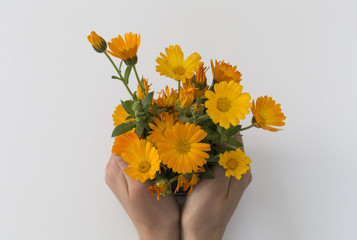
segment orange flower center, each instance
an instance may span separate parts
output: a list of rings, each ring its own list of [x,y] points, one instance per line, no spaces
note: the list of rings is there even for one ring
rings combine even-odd
[[[185,71],[185,70],[182,66],[178,66],[174,68],[173,71],[174,73],[180,75],[184,75]]]
[[[222,112],[227,112],[231,107],[231,103],[227,98],[223,97],[224,98],[219,98],[217,101],[217,109]]]
[[[181,154],[185,154],[189,152],[191,148],[191,144],[186,140],[179,140],[176,144],[175,149]]]
[[[232,170],[236,169],[238,165],[238,161],[236,159],[232,158],[230,160],[229,158],[226,164],[227,167]]]
[[[147,173],[149,171],[150,167],[150,163],[149,163],[146,161],[142,162],[140,162],[139,165],[139,171],[142,173]]]

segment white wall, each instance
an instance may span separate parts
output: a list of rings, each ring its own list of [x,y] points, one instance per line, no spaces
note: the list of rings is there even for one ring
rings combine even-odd
[[[253,181],[243,198],[226,231],[225,239],[273,240],[300,239],[357,239],[357,232],[354,228],[357,222],[357,184],[356,123],[356,57],[357,53],[356,14],[356,1],[341,0],[201,1],[92,1],[46,0],[27,1],[1,1],[0,18],[1,33],[0,44],[0,115],[0,239],[28,240],[107,239],[137,239],[135,230],[126,214],[104,183],[104,170],[111,148],[112,112],[121,99],[129,97],[122,85],[109,77],[115,72],[104,56],[95,53],[85,38],[92,29],[108,40],[117,35],[132,31],[142,34],[142,43],[139,50],[139,72],[144,73],[158,91],[167,83],[175,87],[174,81],[159,76],[155,71],[155,59],[164,48],[173,44],[181,45],[185,53],[199,52],[207,65],[210,59],[223,59],[237,66],[243,74],[243,86],[255,98],[268,93],[280,102],[287,117],[285,130],[276,134],[254,129],[244,134],[246,151],[252,160]]]

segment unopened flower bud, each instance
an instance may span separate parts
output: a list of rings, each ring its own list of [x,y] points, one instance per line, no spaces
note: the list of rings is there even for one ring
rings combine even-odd
[[[93,30],[90,35],[88,35],[87,39],[92,45],[95,51],[99,52],[97,53],[102,53],[106,51],[107,47],[107,44],[105,40],[94,32]]]

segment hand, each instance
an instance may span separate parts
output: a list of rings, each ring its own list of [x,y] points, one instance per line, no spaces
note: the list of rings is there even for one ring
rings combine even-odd
[[[181,235],[182,239],[197,240],[197,239],[212,240],[222,239],[226,227],[238,204],[245,190],[251,181],[252,177],[250,170],[238,180],[234,177],[229,178],[225,176],[225,170],[223,167],[216,165],[212,170],[215,176],[215,179],[204,179],[198,184],[187,198],[182,211],[181,224]],[[238,140],[243,141],[238,136]]]
[[[134,224],[141,240],[152,239],[158,240],[160,239],[171,240],[180,239],[180,212],[176,200],[172,194],[159,200],[148,191],[149,184],[148,181],[144,183],[130,178],[123,170],[127,168],[127,163],[123,161],[121,157],[114,154],[113,153],[107,165],[105,179],[107,184],[120,202]]]

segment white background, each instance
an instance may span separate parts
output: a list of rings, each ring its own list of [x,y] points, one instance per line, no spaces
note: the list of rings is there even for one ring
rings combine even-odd
[[[93,29],[107,40],[130,31],[142,34],[142,42],[139,51],[138,71],[153,83],[153,89],[159,90],[166,84],[176,86],[175,81],[161,77],[155,71],[155,59],[168,45],[179,44],[187,56],[197,50],[207,65],[211,58],[231,62],[243,73],[243,86],[254,98],[268,94],[281,103],[287,117],[285,130],[277,133],[254,129],[244,133],[246,151],[252,160],[253,182],[247,190],[227,229],[224,239],[273,240],[357,239],[357,198],[356,109],[356,58],[357,54],[356,13],[356,1],[306,0],[190,1],[70,1],[21,0],[17,1],[1,1],[0,20],[1,33],[0,44],[0,117],[0,240],[57,240],[82,239],[91,240],[138,239],[135,230],[125,212],[104,183],[104,169],[111,150],[112,113],[119,101],[130,98],[120,82],[109,78],[115,73],[105,56],[95,53],[86,38]]]

